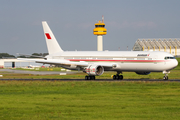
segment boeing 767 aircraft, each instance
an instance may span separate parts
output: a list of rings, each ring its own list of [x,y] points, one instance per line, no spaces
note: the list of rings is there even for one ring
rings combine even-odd
[[[80,70],[88,74],[85,77],[86,80],[94,80],[95,76],[99,76],[103,74],[105,70],[106,71],[114,71],[118,73],[112,77],[115,80],[122,80],[123,78],[122,72],[126,71],[127,72],[134,72],[141,75],[147,75],[151,73],[149,72],[162,72],[166,75],[162,78],[165,80],[168,80],[168,73],[178,65],[178,63],[174,56],[166,52],[152,51],[98,51],[63,51],[59,45],[56,39],[48,25],[46,21],[42,22],[45,37],[49,54],[42,60],[34,59],[24,59],[22,60],[29,60],[34,61],[37,63],[50,64],[59,65],[64,68],[72,70]],[[19,58],[21,61],[22,59],[23,58]]]

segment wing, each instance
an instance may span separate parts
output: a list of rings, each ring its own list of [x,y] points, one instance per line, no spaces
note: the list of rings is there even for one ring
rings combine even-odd
[[[39,59],[30,59],[18,58],[18,60],[29,61],[33,61],[37,63],[49,64],[62,65],[73,65],[85,67],[89,65],[88,64],[87,62],[72,62],[67,60],[61,59],[53,59],[49,60]]]
[[[88,66],[92,64],[87,62],[82,61],[78,62],[74,62],[63,59],[49,59],[51,60],[47,59],[49,60],[39,59],[32,59],[18,58],[18,60],[27,61],[33,61],[37,63],[49,64],[62,65],[78,66],[81,67],[88,67]],[[104,67],[108,67],[113,68],[111,67],[116,67],[116,64],[110,63],[102,63],[104,64],[99,63],[97,64],[96,62],[96,64],[101,66]]]

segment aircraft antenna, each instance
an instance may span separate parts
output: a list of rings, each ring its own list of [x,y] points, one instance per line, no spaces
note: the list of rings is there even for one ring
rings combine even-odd
[[[104,16],[102,14],[102,23],[104,23]]]

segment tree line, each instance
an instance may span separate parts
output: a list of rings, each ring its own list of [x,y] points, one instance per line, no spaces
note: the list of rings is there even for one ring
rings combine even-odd
[[[45,56],[49,54],[47,53],[34,53],[30,55],[21,55],[16,57],[16,56],[8,54],[9,53],[0,53],[0,59],[13,58],[35,58],[39,56],[40,57],[45,57]]]

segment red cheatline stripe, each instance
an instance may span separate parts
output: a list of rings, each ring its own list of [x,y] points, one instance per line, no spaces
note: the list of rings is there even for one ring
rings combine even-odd
[[[166,60],[100,60],[86,59],[67,59],[70,61],[82,61],[95,62],[169,62]]]
[[[51,37],[49,33],[45,33],[45,34],[47,38],[47,39],[51,39]]]

